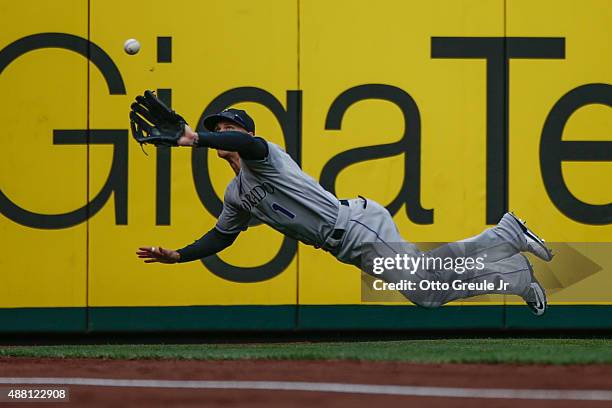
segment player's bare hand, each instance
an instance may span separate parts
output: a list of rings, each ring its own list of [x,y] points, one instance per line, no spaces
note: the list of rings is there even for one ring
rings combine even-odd
[[[178,262],[180,258],[180,254],[176,251],[159,247],[140,247],[136,253],[139,258],[144,259],[144,263],[154,263],[156,262],[169,264]]]
[[[192,130],[188,125],[185,125],[184,135],[180,137],[177,142],[178,146],[193,146],[198,137],[197,133]]]

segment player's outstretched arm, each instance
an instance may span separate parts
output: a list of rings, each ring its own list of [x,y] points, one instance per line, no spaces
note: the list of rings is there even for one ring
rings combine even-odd
[[[152,263],[157,262],[170,264],[179,262],[182,263],[197,260],[215,254],[230,246],[240,233],[229,234],[223,233],[214,228],[193,243],[183,248],[176,250],[171,250],[160,247],[140,247],[136,253],[138,257],[144,259],[144,263]]]
[[[199,239],[187,246],[178,250],[179,256],[179,262],[188,262],[201,259],[208,256],[215,254],[230,246],[236,239],[240,232],[230,234],[226,233],[223,233],[216,228],[213,228]]]
[[[185,129],[183,134],[178,141],[178,146],[205,147],[236,152],[243,158],[249,160],[257,160],[264,159],[268,153],[268,146],[265,140],[260,137],[251,136],[250,134],[237,131],[211,132],[202,131],[200,132],[194,132],[189,126],[185,125]]]

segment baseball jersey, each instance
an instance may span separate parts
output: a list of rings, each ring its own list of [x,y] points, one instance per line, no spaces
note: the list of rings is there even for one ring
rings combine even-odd
[[[333,229],[339,210],[339,201],[334,195],[322,188],[320,184],[301,170],[297,164],[284,150],[274,143],[266,142],[268,146],[268,156],[260,160],[246,160],[240,157],[241,171],[228,185],[225,191],[223,208],[216,225],[219,231],[225,233],[236,233],[247,229],[249,220],[253,217],[286,235],[309,245],[321,246]]]

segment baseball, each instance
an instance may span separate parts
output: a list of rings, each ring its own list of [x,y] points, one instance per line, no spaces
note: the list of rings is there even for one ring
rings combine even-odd
[[[140,48],[140,44],[138,40],[134,39],[128,39],[124,44],[124,49],[127,54],[132,55],[133,55],[139,52]]]

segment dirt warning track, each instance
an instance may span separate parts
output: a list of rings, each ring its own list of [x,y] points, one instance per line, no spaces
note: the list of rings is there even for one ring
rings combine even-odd
[[[39,386],[44,384],[67,387],[70,391],[70,403],[46,403],[45,406],[135,406],[144,404],[148,406],[265,407],[296,406],[368,407],[374,404],[413,404],[419,406],[471,407],[485,405],[491,407],[560,407],[597,407],[612,406],[612,366],[539,366],[448,364],[417,364],[392,362],[322,361],[282,361],[256,360],[234,361],[51,359],[0,358],[0,383]],[[18,406],[40,406],[37,402],[31,404],[22,402]]]

